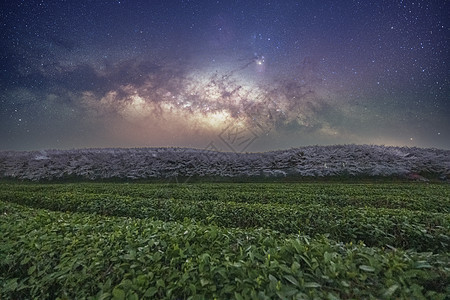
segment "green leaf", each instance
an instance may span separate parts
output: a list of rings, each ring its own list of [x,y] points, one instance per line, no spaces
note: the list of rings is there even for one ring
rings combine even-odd
[[[359,268],[360,269],[367,272],[374,272],[375,270],[376,269],[371,266],[365,265],[360,265]]]
[[[209,280],[202,278],[201,277],[200,282],[202,287],[203,287],[209,284],[211,282]]]
[[[301,266],[300,265],[298,262],[295,261],[292,263],[291,270],[295,272],[300,269]]]
[[[97,299],[102,300],[109,299],[111,298],[111,294],[109,293],[104,293]]]
[[[164,288],[165,287],[165,283],[162,279],[158,279],[156,283],[156,286],[159,287],[163,287]]]
[[[350,285],[347,281],[343,280],[341,280],[341,285],[345,287],[350,287]]]
[[[145,297],[143,298],[152,297],[158,292],[158,289],[155,287],[151,287],[147,289],[143,296]]]
[[[122,288],[116,287],[113,290],[112,295],[113,293],[113,299],[116,300],[124,300],[125,298],[125,294],[124,290],[120,289]]]
[[[22,258],[21,265],[23,265],[27,263],[31,260],[31,257],[30,256],[26,256],[23,260]]]
[[[236,289],[236,288],[234,285],[230,285],[228,284],[224,286],[221,290],[222,293],[231,293],[232,291]]]
[[[18,285],[17,280],[18,282],[18,278],[15,278],[8,280],[4,286],[4,291],[14,291],[17,287]]]
[[[138,300],[139,298],[137,294],[133,292],[127,296],[127,300]]]
[[[428,262],[424,261],[419,261],[415,263],[414,267],[418,269],[427,268],[432,268],[432,267]]]
[[[30,275],[36,270],[36,265],[32,265],[30,268],[29,267],[27,272],[29,276]]]
[[[299,284],[297,280],[291,275],[285,275],[284,278],[288,280],[290,282],[296,286],[299,286]]]
[[[143,275],[138,275],[136,279],[136,283],[141,286],[145,284],[147,280],[147,276]]]
[[[305,284],[304,282],[304,287],[311,288],[318,288],[322,286],[318,283],[314,282],[306,282]]]
[[[391,286],[384,292],[383,296],[388,298],[392,296],[399,287],[399,285],[395,284]]]
[[[329,292],[327,296],[327,299],[330,300],[339,300],[341,299],[337,296]]]
[[[244,299],[239,293],[235,292],[234,295],[236,300],[244,300]]]
[[[282,291],[278,292],[284,296],[284,298],[289,298],[296,294],[298,292],[297,288],[296,288],[292,286],[283,286],[281,289],[281,290]]]

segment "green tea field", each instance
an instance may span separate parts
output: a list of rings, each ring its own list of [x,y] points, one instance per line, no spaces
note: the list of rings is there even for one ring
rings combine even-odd
[[[450,188],[449,184],[423,183],[242,183],[145,184],[141,183],[67,183],[53,184],[0,182],[0,299],[318,299],[448,299],[450,292]]]

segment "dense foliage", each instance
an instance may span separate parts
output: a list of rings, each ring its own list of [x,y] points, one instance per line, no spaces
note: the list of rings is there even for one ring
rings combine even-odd
[[[380,298],[443,299],[450,294],[450,261],[449,257],[450,233],[450,187],[445,184],[339,184],[335,183],[311,184],[116,184],[94,183],[72,184],[33,184],[1,183],[0,191],[0,298],[69,298],[136,299],[141,297],[179,299],[248,299],[343,299]]]
[[[428,180],[420,175],[433,179],[447,180],[450,175],[450,150],[379,146],[371,145],[337,145],[335,146],[313,146],[261,153],[240,153],[181,148],[96,149],[28,151],[21,152],[0,151],[0,178],[8,178],[37,181],[46,180],[96,180],[100,179],[157,180],[168,178],[181,177],[185,180],[195,178],[244,179],[298,177],[332,177],[337,178],[358,177],[399,177],[417,180]]]

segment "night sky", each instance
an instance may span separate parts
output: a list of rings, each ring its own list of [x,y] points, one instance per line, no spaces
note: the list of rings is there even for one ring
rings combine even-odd
[[[295,1],[291,0],[175,1],[12,1],[0,4],[0,150],[62,149],[96,147],[183,147],[206,148],[228,151],[264,151],[310,145],[349,144],[368,144],[431,147],[450,149],[450,38],[450,1]]]

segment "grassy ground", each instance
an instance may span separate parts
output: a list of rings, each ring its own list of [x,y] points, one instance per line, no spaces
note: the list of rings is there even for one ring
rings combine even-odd
[[[259,299],[352,299],[375,298],[445,299],[450,293],[449,277],[450,273],[450,186],[446,184],[367,182],[355,184],[333,182],[311,183],[194,183],[190,184],[86,183],[47,184],[2,182],[0,188],[0,298],[70,298],[135,299],[143,297],[175,299]]]

